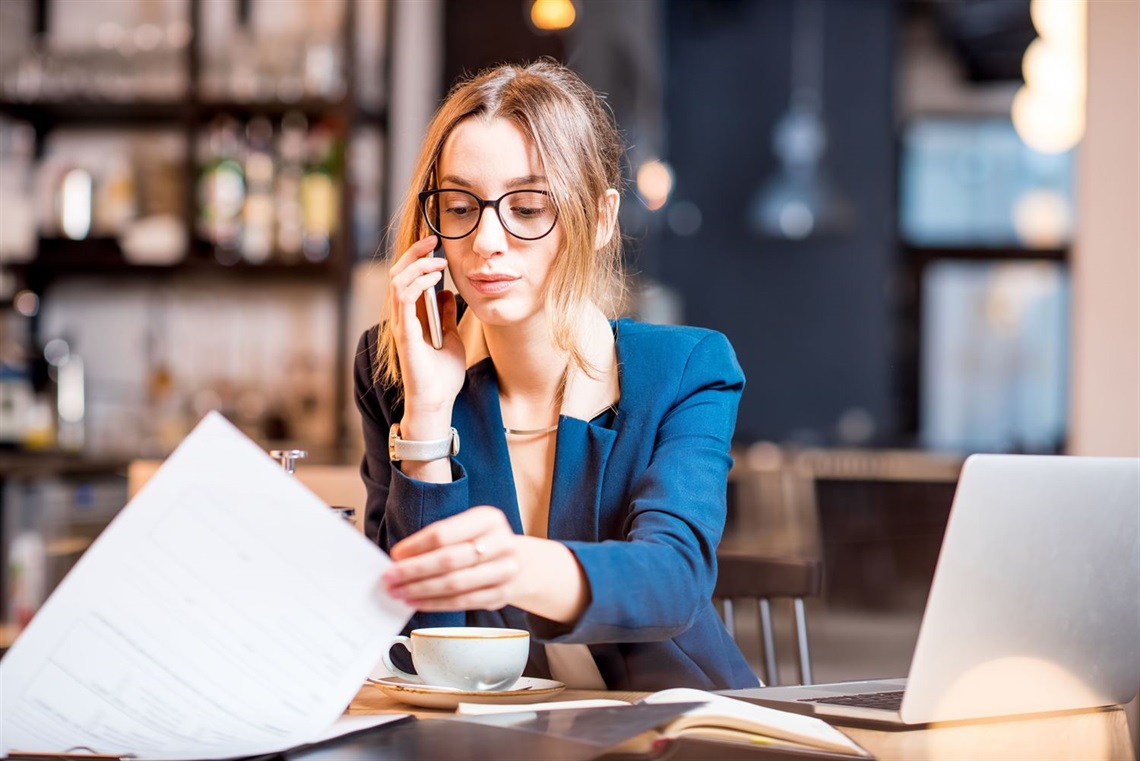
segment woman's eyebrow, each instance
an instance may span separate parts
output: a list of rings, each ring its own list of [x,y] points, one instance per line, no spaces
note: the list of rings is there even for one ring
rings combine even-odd
[[[534,174],[512,179],[506,183],[506,187],[513,189],[531,186],[537,184],[546,184],[546,177]]]
[[[515,189],[527,187],[538,184],[545,185],[547,181],[545,176],[531,174],[508,180],[504,185],[509,189]],[[440,177],[438,184],[440,186],[451,185],[469,189],[473,187],[473,183],[460,176],[450,174]]]
[[[451,185],[456,185],[467,188],[471,188],[472,184],[466,180],[455,175],[444,175],[438,179],[438,186]]]

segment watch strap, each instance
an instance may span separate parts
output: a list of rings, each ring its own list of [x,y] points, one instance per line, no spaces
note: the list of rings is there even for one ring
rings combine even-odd
[[[450,428],[450,437],[434,440],[406,440],[401,438],[399,424],[394,422],[390,429],[388,442],[389,448],[389,456],[391,461],[431,461],[457,455],[459,451],[459,437],[455,427]]]

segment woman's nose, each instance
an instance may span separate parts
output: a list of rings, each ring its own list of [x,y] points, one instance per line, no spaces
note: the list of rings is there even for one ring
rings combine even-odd
[[[478,254],[487,258],[505,250],[507,234],[494,208],[488,206],[483,209],[474,234],[473,250]]]

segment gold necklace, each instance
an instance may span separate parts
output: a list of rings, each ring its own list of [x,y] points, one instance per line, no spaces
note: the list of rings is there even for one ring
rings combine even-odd
[[[547,427],[535,429],[514,429],[504,425],[504,430],[506,434],[523,436],[534,435],[541,435],[551,433],[557,431],[559,427],[559,422]],[[616,403],[608,405],[597,412],[590,419],[592,420],[615,406]]]
[[[555,431],[559,428],[559,424],[557,423],[548,427],[536,429],[513,429],[504,425],[504,430],[506,434],[523,436],[532,435],[537,435],[550,433]]]

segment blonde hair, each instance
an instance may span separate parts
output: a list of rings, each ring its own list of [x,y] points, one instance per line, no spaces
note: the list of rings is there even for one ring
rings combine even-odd
[[[488,69],[456,84],[430,122],[408,191],[394,221],[396,227],[388,257],[393,260],[422,237],[423,225],[418,196],[432,182],[442,147],[457,125],[470,118],[502,118],[511,122],[535,145],[562,227],[562,247],[554,261],[545,298],[553,346],[567,354],[571,363],[588,373],[592,372],[575,331],[579,314],[590,302],[598,305],[609,317],[615,317],[623,296],[621,237],[615,218],[612,231],[600,248],[595,248],[606,190],[620,188],[622,144],[614,120],[599,95],[568,68],[549,59],[525,65],[504,65]],[[385,386],[396,387],[401,383],[395,343],[386,320],[381,319],[375,378]]]

